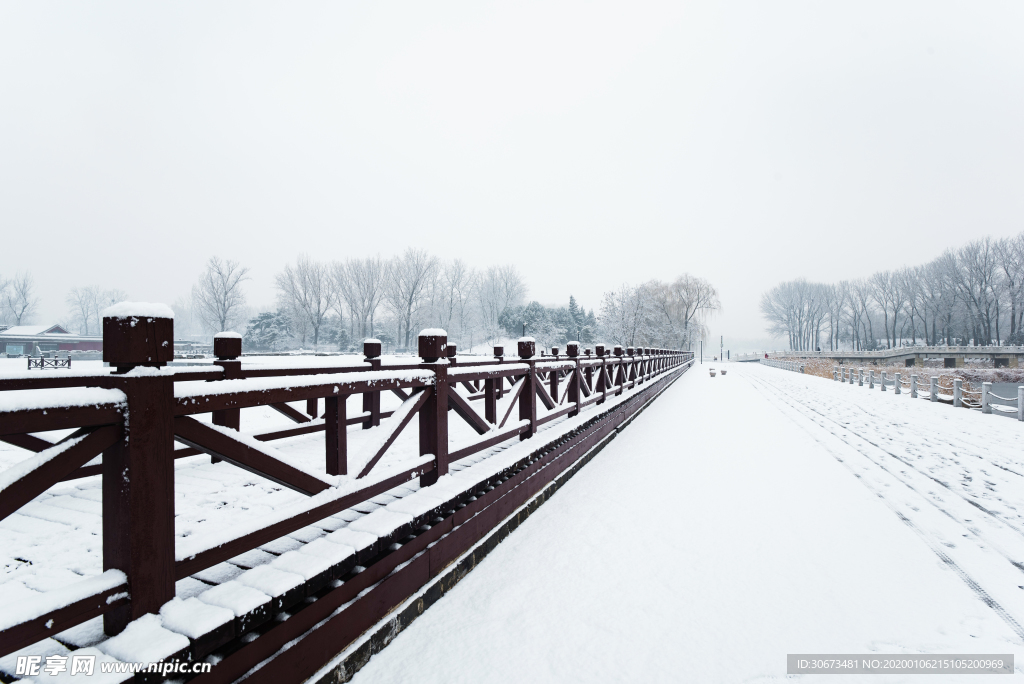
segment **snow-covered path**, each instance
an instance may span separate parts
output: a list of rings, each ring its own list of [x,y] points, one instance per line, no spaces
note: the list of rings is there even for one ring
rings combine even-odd
[[[1024,574],[1015,564],[1024,560],[1024,428],[1019,423],[756,365],[730,364],[727,377],[709,378],[706,364],[685,375],[475,569],[356,675],[355,682],[545,682],[646,681],[753,682],[785,679],[786,653],[1015,653],[1021,671]],[[984,677],[932,676],[927,681],[988,681]],[[871,682],[918,681],[916,676],[871,676]],[[835,676],[807,677],[803,681],[831,681]]]

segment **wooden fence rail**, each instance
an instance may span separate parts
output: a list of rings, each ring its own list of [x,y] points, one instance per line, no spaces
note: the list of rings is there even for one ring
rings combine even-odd
[[[459,357],[442,331],[426,331],[419,338],[416,363],[384,363],[379,342],[366,341],[361,363],[307,368],[242,367],[240,337],[215,337],[213,366],[169,367],[173,351],[173,320],[145,314],[103,318],[104,356],[111,370],[0,378],[0,440],[35,453],[0,475],[0,519],[7,518],[60,481],[102,475],[103,575],[84,581],[56,604],[44,594],[37,604],[23,606],[16,619],[0,621],[0,657],[102,614],[105,633],[112,637],[146,614],[155,613],[175,598],[175,582],[360,504],[413,479],[428,488],[449,472],[450,464],[505,442],[529,439],[547,422],[576,415],[692,364],[693,352],[627,347],[583,349],[575,342],[538,358],[532,338],[519,339],[516,357],[506,357],[502,347],[495,347],[493,358]],[[175,548],[174,459],[207,454],[312,498],[305,511],[204,548]],[[283,461],[268,441],[324,431],[322,472],[308,472]],[[268,406],[295,422],[295,427],[252,434],[240,433],[241,409]],[[382,467],[391,446],[416,419],[419,457],[404,461],[404,467]],[[477,437],[449,450],[450,414],[468,424]],[[349,453],[348,426],[374,431],[356,455]],[[394,411],[381,411],[381,394],[395,394],[403,402]],[[54,443],[32,433],[74,429],[70,436]],[[348,397],[361,394],[361,412],[350,415]],[[195,419],[196,414],[212,414],[211,423]],[[498,410],[499,399],[509,401],[503,413]],[[305,413],[294,407],[293,402],[305,402]],[[99,455],[100,465],[85,465]]]

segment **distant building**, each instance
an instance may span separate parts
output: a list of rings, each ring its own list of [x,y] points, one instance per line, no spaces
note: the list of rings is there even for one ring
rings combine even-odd
[[[84,336],[70,333],[59,325],[41,326],[15,326],[0,330],[0,353],[4,353],[8,356],[34,355],[62,351],[102,351],[102,336]]]

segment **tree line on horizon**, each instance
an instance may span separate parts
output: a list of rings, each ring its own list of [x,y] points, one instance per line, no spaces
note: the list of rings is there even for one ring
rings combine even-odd
[[[271,307],[254,308],[248,304],[245,289],[251,270],[237,261],[213,255],[188,295],[174,301],[176,338],[198,341],[229,329],[243,334],[247,351],[280,351],[298,349],[358,351],[364,338],[379,338],[388,350],[415,349],[415,335],[421,329],[439,327],[449,332],[449,340],[462,348],[527,335],[535,338],[541,348],[562,347],[569,341],[689,349],[707,333],[707,319],[720,308],[717,291],[707,280],[685,274],[671,282],[651,281],[635,286],[627,284],[603,294],[599,311],[583,309],[571,293],[566,306],[548,306],[527,299],[527,283],[513,264],[474,269],[461,259],[442,260],[424,250],[410,249],[395,257],[355,257],[342,261],[321,261],[304,254],[285,266],[275,277],[276,300]],[[101,335],[101,311],[111,304],[128,299],[126,291],[92,286],[72,287],[64,300],[69,314],[60,322],[63,327],[83,335]],[[40,307],[30,273],[11,280],[0,279],[0,322],[28,323]]]
[[[869,277],[830,284],[809,282],[802,278],[778,284],[761,296],[760,309],[770,334],[787,339],[790,350],[840,349],[869,350],[919,344],[936,345],[1024,345],[1024,233],[999,240],[987,237],[970,242],[959,248],[949,250],[925,265],[876,272]]]

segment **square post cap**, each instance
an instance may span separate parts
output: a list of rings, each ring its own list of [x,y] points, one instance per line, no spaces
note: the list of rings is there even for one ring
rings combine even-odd
[[[601,357],[605,356],[605,345],[601,344],[597,344],[595,347],[595,352],[596,356]]]
[[[449,344],[446,349],[446,356],[451,359],[455,359],[457,352],[457,345],[453,344]]]
[[[614,355],[617,356],[622,356],[623,354],[623,349],[621,345],[615,345],[613,349]]]
[[[592,353],[592,351],[590,347],[586,347],[588,348],[585,348],[584,352],[586,356],[590,356]]]
[[[551,351],[552,356],[558,356],[559,354],[560,348],[558,347],[553,347],[552,346]]]
[[[160,367],[173,360],[173,310],[164,304],[133,302],[121,302],[105,309],[101,314],[103,319],[103,360],[112,366],[116,366],[119,372],[125,372],[136,366]]]
[[[436,361],[446,355],[447,341],[447,334],[445,330],[441,329],[427,329],[420,332],[418,338],[418,353],[424,362],[431,363]]]
[[[242,338],[238,333],[228,332],[221,332],[214,335],[213,348],[214,354],[218,360],[233,360],[241,356],[242,350]]]
[[[626,354],[630,356],[634,356],[635,352],[636,351],[634,347],[627,347],[626,352]]]
[[[580,350],[580,346],[578,342],[568,342],[566,345],[566,352],[569,357],[574,358],[578,357]]]
[[[517,341],[518,353],[519,357],[526,359],[533,357],[535,353],[535,340],[531,337],[522,337]]]
[[[368,359],[377,358],[381,355],[382,349],[382,344],[380,340],[371,338],[369,339],[365,339],[363,343],[363,350],[364,356]]]
[[[498,358],[502,358],[504,355],[504,346],[493,346],[493,355]]]

